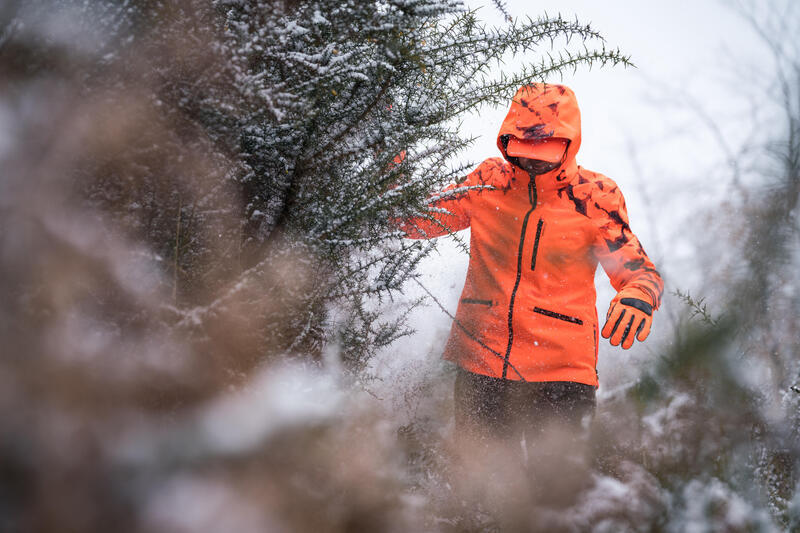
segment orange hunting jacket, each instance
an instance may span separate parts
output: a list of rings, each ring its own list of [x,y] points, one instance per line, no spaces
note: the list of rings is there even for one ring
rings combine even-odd
[[[598,321],[594,277],[598,262],[603,266],[615,289],[659,307],[663,286],[662,279],[629,226],[624,198],[614,180],[576,165],[575,158],[581,143],[580,116],[574,93],[564,85],[536,84],[522,87],[515,96],[498,135],[497,144],[504,157],[485,160],[462,183],[452,185],[433,197],[428,214],[398,222],[408,238],[430,238],[471,227],[470,256],[467,277],[443,357],[471,372],[514,380],[539,381],[571,381],[597,386]],[[522,139],[557,137],[570,140],[562,165],[550,173],[530,177],[504,150],[510,137]]]

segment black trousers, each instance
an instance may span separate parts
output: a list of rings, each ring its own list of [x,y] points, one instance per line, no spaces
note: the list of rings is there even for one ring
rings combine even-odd
[[[595,387],[575,382],[528,382],[507,380],[475,374],[458,368],[455,384],[455,449],[460,459],[456,486],[463,501],[481,502],[502,522],[504,531],[525,531],[531,529],[529,512],[532,504],[560,508],[572,505],[590,481],[588,428],[583,425],[593,417],[596,405]]]
[[[503,438],[514,438],[524,433],[527,438],[534,439],[552,425],[556,425],[580,431],[583,418],[594,414],[596,403],[594,386],[573,382],[528,382],[508,380],[475,374],[459,368],[456,379],[454,393],[456,434],[458,439],[463,433],[478,437]]]

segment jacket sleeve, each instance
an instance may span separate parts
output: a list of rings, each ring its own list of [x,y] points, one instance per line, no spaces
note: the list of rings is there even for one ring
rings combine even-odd
[[[624,198],[618,187],[609,180],[611,186],[594,201],[594,205],[598,210],[598,219],[599,237],[595,247],[597,257],[610,279],[612,285],[618,292],[625,291],[625,296],[637,298],[652,304],[654,309],[659,308],[663,291],[663,280],[637,238],[631,230]]]
[[[453,232],[465,229],[470,226],[470,216],[472,196],[476,191],[463,189],[476,185],[476,179],[481,177],[483,163],[462,182],[458,184],[451,184],[444,189],[432,195],[429,199],[428,210],[427,214],[405,219],[393,219],[394,224],[405,233],[405,238],[418,239],[427,239],[447,235]]]

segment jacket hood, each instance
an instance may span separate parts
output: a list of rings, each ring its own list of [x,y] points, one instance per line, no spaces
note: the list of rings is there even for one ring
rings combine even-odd
[[[568,177],[575,175],[577,169],[576,156],[581,143],[580,114],[576,98],[572,90],[565,86],[557,84],[536,83],[521,87],[513,97],[508,113],[501,126],[497,139],[497,145],[506,160],[519,167],[517,158],[508,155],[505,148],[510,138],[515,137],[521,140],[532,140],[552,137],[568,139],[569,143],[562,165],[550,173],[544,174],[544,178],[551,177],[557,182],[568,181]]]

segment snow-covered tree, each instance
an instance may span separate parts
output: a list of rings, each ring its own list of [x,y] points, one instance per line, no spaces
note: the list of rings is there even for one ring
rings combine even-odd
[[[319,340],[329,340],[331,322],[326,312],[332,304],[344,310],[344,358],[362,363],[373,350],[388,343],[404,330],[399,323],[381,323],[378,315],[365,309],[364,298],[386,296],[401,288],[431,244],[398,242],[398,234],[389,223],[390,213],[410,214],[425,210],[424,200],[430,191],[463,174],[465,168],[452,166],[453,157],[469,143],[458,131],[457,119],[465,112],[487,104],[504,104],[517,86],[535,79],[550,79],[566,69],[594,62],[626,62],[618,52],[605,50],[592,28],[556,17],[531,20],[498,28],[483,28],[474,12],[465,11],[458,1],[401,1],[369,2],[219,2],[217,6],[227,9],[225,46],[230,55],[231,80],[241,98],[234,104],[239,116],[243,159],[248,171],[239,177],[246,203],[247,230],[244,244],[255,262],[268,260],[283,242],[302,247],[316,266],[317,284],[315,292],[303,295],[307,311],[291,332],[315,332]],[[565,50],[537,65],[525,65],[495,74],[489,69],[511,54],[534,50],[559,38],[599,41],[600,49]]]
[[[361,368],[376,350],[407,332],[402,319],[387,320],[375,305],[402,288],[433,243],[404,242],[390,222],[391,216],[424,213],[427,194],[468,170],[454,159],[470,142],[458,130],[458,117],[483,105],[503,104],[522,83],[556,77],[565,70],[595,63],[627,63],[617,50],[606,50],[599,35],[591,27],[554,16],[488,28],[455,0],[331,1],[279,2],[274,1],[84,2],[67,1],[38,3],[40,8],[68,13],[98,39],[76,52],[77,79],[86,105],[101,106],[113,128],[124,131],[124,142],[88,153],[75,167],[79,193],[95,208],[112,216],[120,229],[144,239],[163,264],[173,299],[164,309],[164,319],[203,336],[218,330],[235,341],[237,356],[251,361],[277,354],[318,355],[325,343],[336,342],[351,368]],[[500,63],[510,57],[563,43],[561,51],[544,53],[539,64]],[[234,306],[247,321],[234,332],[216,323]]]

